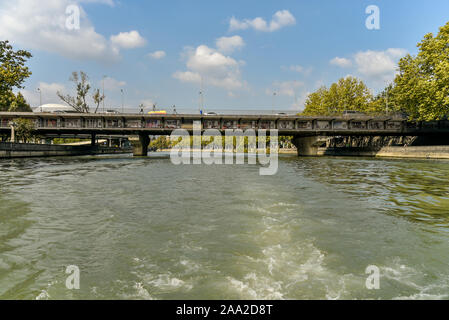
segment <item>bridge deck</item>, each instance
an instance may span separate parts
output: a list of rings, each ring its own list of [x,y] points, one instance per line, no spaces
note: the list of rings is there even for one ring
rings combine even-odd
[[[279,135],[408,135],[449,134],[449,121],[445,120],[428,122],[422,122],[418,121],[410,122],[400,118],[359,116],[345,117],[311,117],[280,115],[205,115],[183,114],[152,115],[132,114],[38,113],[10,113],[2,112],[0,116],[0,132],[9,133],[11,129],[11,122],[20,118],[33,120],[37,134],[122,134],[126,135],[144,133],[151,135],[169,135],[174,129],[185,129],[192,133],[193,121],[201,121],[202,130],[211,129],[216,129],[223,132],[228,129],[253,129],[278,130]]]

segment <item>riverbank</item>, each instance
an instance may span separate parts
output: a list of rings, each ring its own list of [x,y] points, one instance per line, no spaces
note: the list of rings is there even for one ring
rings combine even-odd
[[[285,149],[281,149],[277,152],[280,154],[297,154],[297,150],[294,148],[287,149],[287,148]],[[171,152],[171,149],[160,149],[162,150],[158,150],[155,152]],[[193,149],[189,151],[198,151],[197,149]],[[227,150],[225,150],[227,151],[223,151],[227,153],[232,152]],[[203,151],[205,151],[204,149]]]
[[[323,147],[318,149],[317,156],[325,156],[378,157],[401,158],[434,159],[449,159],[449,146],[389,146],[376,149],[365,147]],[[99,154],[119,154],[132,152],[131,148],[125,149],[97,146],[93,148],[89,146],[34,144],[10,143],[0,142],[0,159],[11,158],[41,157],[62,156],[92,155]],[[280,149],[278,154],[297,154],[296,149]],[[157,152],[170,152],[172,149],[164,149]]]
[[[15,158],[38,157],[61,156],[92,155],[90,154],[105,154],[128,153],[133,151],[130,149],[123,149],[108,147],[94,146],[96,147],[86,146],[53,145],[45,144],[12,143],[0,142],[0,159]]]
[[[317,156],[329,156],[374,157],[405,158],[428,159],[449,159],[449,146],[388,146],[377,149],[366,147],[338,147],[334,148],[330,147],[323,147],[318,149]],[[297,150],[293,148],[291,149],[280,149],[278,153],[281,154],[297,154]],[[170,152],[172,149],[164,149],[163,150],[159,150],[156,152]]]
[[[387,146],[376,150],[372,148],[352,147],[323,148],[319,148],[318,152],[318,156],[352,156],[375,157],[403,158],[432,159],[449,159],[449,146]]]

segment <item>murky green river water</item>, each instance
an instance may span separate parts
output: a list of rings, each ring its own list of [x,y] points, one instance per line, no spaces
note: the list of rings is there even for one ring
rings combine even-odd
[[[298,158],[294,156],[281,156],[277,175],[260,177],[257,165],[173,165],[167,158],[140,159],[124,156],[0,160],[0,299],[377,299],[409,298],[449,299],[449,161],[383,160],[356,158]],[[80,269],[80,290],[66,289],[66,268],[74,264]],[[371,264],[380,269],[380,289],[367,290],[365,270]]]

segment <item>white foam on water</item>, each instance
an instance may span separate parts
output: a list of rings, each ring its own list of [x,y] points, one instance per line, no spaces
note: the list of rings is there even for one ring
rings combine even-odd
[[[408,296],[399,296],[392,299],[395,300],[440,300],[449,299],[449,294],[442,294],[438,295],[434,294],[428,294],[424,293],[420,292],[422,293],[415,294]]]
[[[54,280],[50,282],[47,285],[46,289],[42,289],[38,296],[36,296],[35,300],[47,300],[51,298],[51,297],[48,291],[50,291],[53,286],[59,282],[56,280]]]
[[[264,300],[276,300],[285,299],[281,291],[282,289],[282,283],[275,281],[268,277],[258,276],[254,273],[249,273],[241,280],[236,279],[232,277],[227,277],[228,282],[229,280],[229,285],[241,294],[243,298],[249,299]]]
[[[134,287],[136,291],[136,295],[140,298],[147,300],[154,300],[154,298],[149,294],[148,290],[147,290],[143,287],[142,283],[139,282],[135,284]]]
[[[157,278],[147,281],[148,283],[157,287],[165,291],[177,290],[185,285],[185,282],[182,280],[172,276],[168,274],[162,274],[157,277]]]
[[[431,300],[444,299],[449,299],[449,276],[438,277],[433,283],[428,283],[425,273],[421,271],[406,265],[397,257],[389,266],[380,267],[381,281],[383,277],[406,286],[407,287],[416,292],[409,295],[401,295],[392,298],[395,299],[404,300],[408,299],[417,300],[415,299],[423,300],[427,299]]]
[[[137,273],[136,274],[141,280],[141,282],[153,289],[154,293],[167,293],[181,291],[188,291],[193,288],[193,284],[189,281],[185,281],[173,275],[169,272],[163,273],[153,271],[152,273],[145,271],[147,272]]]
[[[181,265],[185,268],[185,272],[188,274],[189,274],[200,271],[201,269],[201,265],[192,261],[188,259],[181,259],[179,263]]]
[[[50,299],[50,296],[46,290],[42,290],[38,296],[36,296],[35,300],[46,300]]]
[[[256,226],[254,240],[260,247],[262,257],[255,257],[245,256],[240,259],[250,260],[242,265],[253,266],[253,268],[240,278],[233,276],[227,277],[230,287],[244,299],[294,299],[298,298],[341,299],[348,295],[347,283],[354,282],[355,277],[351,274],[339,274],[326,267],[326,253],[318,249],[311,238],[300,238],[296,233],[301,227],[301,213],[300,206],[280,203],[266,207],[259,207],[255,208],[261,215],[260,224]],[[279,207],[283,210],[274,209]]]

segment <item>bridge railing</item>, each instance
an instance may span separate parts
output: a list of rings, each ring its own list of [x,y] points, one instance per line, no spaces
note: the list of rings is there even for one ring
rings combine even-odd
[[[200,121],[203,129],[217,129],[221,130],[230,129],[264,129],[268,130],[275,129],[286,132],[305,131],[317,131],[322,132],[331,131],[380,131],[397,132],[419,130],[449,130],[449,121],[408,122],[403,119],[360,117],[351,118],[347,117],[314,117],[255,115],[217,115],[213,116],[201,115],[160,115],[156,116],[144,115],[114,115],[88,114],[48,114],[26,113],[18,114],[0,113],[0,128],[5,129],[10,128],[10,124],[19,118],[23,118],[32,120],[36,129],[55,129],[59,130],[72,129],[82,129],[91,130],[112,129],[120,131],[144,130],[153,131],[162,130],[169,131],[177,128],[192,130],[194,121]]]

